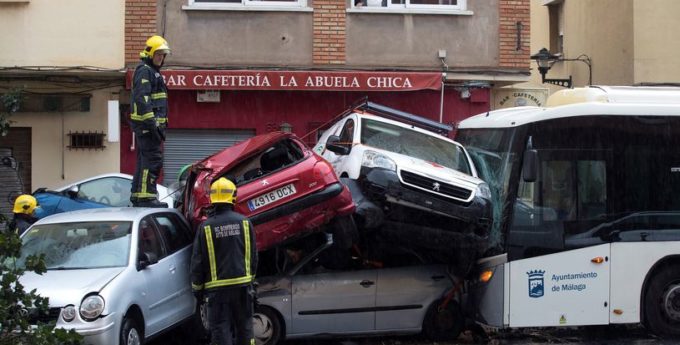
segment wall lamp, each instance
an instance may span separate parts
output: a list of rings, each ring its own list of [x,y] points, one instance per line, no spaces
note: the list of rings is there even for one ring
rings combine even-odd
[[[589,74],[589,80],[588,84],[592,86],[592,63],[590,57],[585,54],[581,54],[576,58],[571,59],[567,58],[563,58],[559,55],[552,54],[548,49],[542,48],[538,53],[531,55],[531,59],[536,61],[540,73],[542,77],[542,83],[547,83],[568,88],[572,88],[572,76],[570,75],[568,79],[557,79],[545,78],[546,74],[556,62],[565,61],[580,61],[584,63],[588,66]]]

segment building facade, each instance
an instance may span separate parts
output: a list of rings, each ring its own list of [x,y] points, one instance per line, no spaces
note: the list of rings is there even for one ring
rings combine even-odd
[[[630,85],[676,83],[680,82],[680,65],[674,62],[675,52],[680,52],[680,36],[675,34],[675,29],[680,23],[680,2],[672,0],[531,0],[531,53],[535,55],[542,47],[554,54],[560,54],[563,59],[574,59],[580,57],[588,57],[591,61],[591,71],[583,61],[557,61],[548,72],[545,78],[566,79],[572,77],[574,87],[589,85]],[[541,76],[533,61],[531,83],[521,85],[517,87],[532,87],[541,86],[549,89],[551,93],[563,87],[546,84],[541,84]]]
[[[100,173],[120,171],[120,146],[117,138],[119,126],[115,121],[118,112],[109,116],[111,108],[116,108],[120,91],[124,90],[125,44],[124,28],[125,4],[123,0],[96,2],[85,0],[1,0],[0,5],[0,22],[3,28],[0,32],[0,94],[5,95],[18,91],[23,99],[19,111],[11,116],[11,127],[8,134],[0,138],[0,183],[5,187],[0,198],[0,209],[4,210],[13,199],[11,194],[31,192],[40,187],[53,188]]]
[[[275,130],[291,130],[311,145],[336,116],[356,101],[367,97],[372,101],[447,123],[454,123],[469,116],[489,109],[492,88],[528,80],[529,66],[529,0],[501,0],[479,1],[453,0],[293,0],[275,1],[235,0],[171,0],[160,2],[141,0],[126,0],[126,63],[132,71],[145,38],[156,33],[166,37],[172,50],[163,72],[169,87],[170,114],[164,166],[165,182],[170,183],[181,166],[247,137]],[[134,144],[129,128],[123,128],[121,134],[121,168],[125,173],[133,171]]]

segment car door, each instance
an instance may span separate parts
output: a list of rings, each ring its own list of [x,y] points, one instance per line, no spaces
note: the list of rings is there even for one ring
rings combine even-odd
[[[151,216],[146,216],[139,222],[138,241],[138,258],[141,258],[143,253],[154,255],[158,258],[158,262],[151,264],[139,271],[139,273],[144,281],[146,287],[145,296],[142,300],[144,304],[142,309],[146,323],[145,332],[146,336],[152,335],[165,328],[168,323],[167,319],[172,319],[174,306],[172,305],[173,295],[173,285],[168,283],[169,277],[172,277],[177,269],[176,263],[171,260],[167,259],[165,249],[155,222]]]
[[[170,323],[176,323],[188,317],[193,313],[195,300],[191,290],[190,270],[191,250],[191,244],[192,242],[188,227],[184,223],[176,214],[170,213],[160,213],[153,216],[160,232],[167,255],[166,259],[169,263],[169,274],[165,282],[170,288],[170,295],[166,296],[172,309],[173,317],[167,320]]]
[[[290,334],[338,334],[370,332],[374,330],[375,320],[375,299],[377,270],[338,271],[328,270],[319,265],[317,261],[311,261],[292,278],[292,322]]]
[[[354,115],[348,117],[341,122],[341,126],[338,132],[332,133],[332,135],[339,135],[339,143],[346,145],[351,151],[357,128],[357,119]],[[342,175],[342,173],[346,173],[350,168],[345,165],[352,162],[347,162],[349,155],[340,155],[327,149],[323,152],[323,156],[333,167],[338,176]],[[324,144],[324,146],[327,142],[327,137]]]
[[[421,327],[425,315],[430,305],[441,297],[453,285],[446,273],[445,265],[434,265],[422,266],[418,265],[383,269],[378,271],[376,299],[376,330],[380,331],[395,330],[415,330]]]

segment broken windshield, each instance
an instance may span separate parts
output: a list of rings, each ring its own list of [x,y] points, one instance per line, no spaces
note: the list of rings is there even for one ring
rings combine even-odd
[[[493,222],[489,237],[489,247],[501,246],[504,240],[502,235],[503,211],[508,201],[508,192],[510,179],[513,169],[518,168],[518,155],[517,150],[512,148],[512,140],[515,133],[515,129],[459,129],[455,139],[466,148],[471,157],[481,179],[488,183],[491,191]]]
[[[107,221],[105,222],[90,222],[43,224],[34,226],[22,238],[22,244],[21,257],[17,260],[17,265],[24,266],[27,256],[45,254],[45,261],[47,270],[82,269],[126,266],[128,262],[131,236],[130,232],[131,222],[121,222]]]
[[[384,150],[405,155],[441,165],[448,168],[462,172],[467,174],[471,174],[471,168],[461,147],[451,142],[442,139],[433,135],[429,135],[416,131],[383,122],[363,118],[361,128],[361,143]]]

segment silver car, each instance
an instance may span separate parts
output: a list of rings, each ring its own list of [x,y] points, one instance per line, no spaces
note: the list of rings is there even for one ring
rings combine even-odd
[[[163,208],[99,208],[57,214],[40,220],[22,235],[22,257],[18,259],[20,264],[30,254],[45,254],[47,272],[41,275],[27,273],[19,279],[28,291],[35,288],[40,295],[49,298],[50,317],[56,320],[56,327],[75,330],[86,338],[84,344],[120,344],[124,345],[143,344],[145,340],[194,316],[195,300],[191,291],[189,270],[192,238],[188,225],[182,215],[173,209]]]
[[[284,339],[341,336],[392,334],[410,334],[422,332],[434,340],[448,340],[457,338],[463,326],[463,319],[457,299],[454,281],[444,265],[414,265],[391,268],[371,268],[367,262],[354,260],[351,269],[345,268],[341,270],[324,268],[325,256],[331,250],[332,238],[278,276],[259,278],[258,304],[254,317],[254,330],[257,344],[275,344]]]

